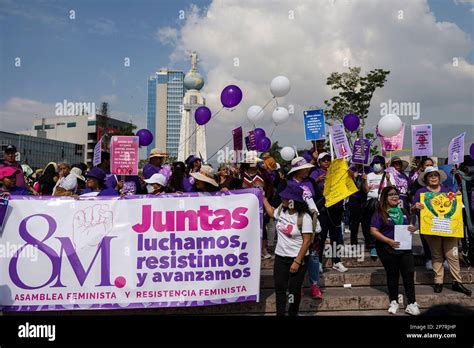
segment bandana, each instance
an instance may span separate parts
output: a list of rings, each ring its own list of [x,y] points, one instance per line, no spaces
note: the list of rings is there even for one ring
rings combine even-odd
[[[391,208],[388,211],[388,213],[391,219],[394,223],[396,225],[402,225],[404,222],[404,218],[403,213],[400,207],[398,206]]]

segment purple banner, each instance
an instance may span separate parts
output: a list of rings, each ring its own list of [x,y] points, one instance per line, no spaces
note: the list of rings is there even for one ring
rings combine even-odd
[[[257,150],[256,141],[256,139],[255,132],[252,130],[253,131],[249,131],[249,135],[250,149],[248,149],[254,151]]]
[[[357,139],[354,144],[353,150],[352,163],[367,164],[368,164],[369,161],[370,149],[372,142],[372,141],[368,139],[364,139],[364,148],[362,152],[362,142],[358,139]]]
[[[232,130],[233,137],[234,151],[239,151],[243,150],[243,142],[242,138],[243,136],[242,127],[239,127]]]
[[[432,139],[432,124],[425,124],[423,125],[411,125],[412,131],[412,156],[433,156]]]
[[[0,231],[2,230],[3,226],[3,225],[7,211],[8,205],[8,200],[4,198],[0,198]]]

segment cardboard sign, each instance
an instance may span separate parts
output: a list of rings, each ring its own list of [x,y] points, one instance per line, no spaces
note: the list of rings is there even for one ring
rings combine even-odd
[[[411,125],[412,133],[412,155],[415,156],[428,156],[428,157],[433,155],[432,130],[432,124],[427,124],[423,125]]]
[[[139,144],[139,138],[136,136],[113,136],[111,143],[111,175],[138,175],[138,168],[139,156],[138,152]]]
[[[325,121],[324,112],[321,108],[317,110],[310,110],[304,111],[304,123],[305,137],[306,141],[312,141],[316,140],[325,139]]]
[[[332,139],[332,144],[337,158],[344,158],[352,155],[351,149],[345,132],[344,127],[341,123],[331,126],[330,131]]]

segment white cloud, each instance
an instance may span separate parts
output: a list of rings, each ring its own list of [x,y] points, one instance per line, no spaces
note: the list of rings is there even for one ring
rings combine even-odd
[[[454,1],[456,5],[463,4],[467,4],[471,6],[470,12],[474,12],[474,0],[454,0]]]
[[[88,20],[87,22],[90,27],[89,29],[89,33],[94,34],[96,34],[104,36],[109,36],[118,32],[118,30],[115,24],[115,22],[109,19],[101,17],[96,20]]]
[[[154,38],[160,42],[165,45],[170,44],[175,44],[178,39],[178,31],[176,28],[166,27],[162,27],[164,28],[160,28],[153,34]]]
[[[389,100],[403,102],[419,102],[421,107],[421,118],[417,121],[405,118],[408,128],[411,123],[433,123],[435,128],[450,122],[450,132],[443,132],[436,142],[435,152],[445,146],[453,132],[468,131],[467,141],[472,142],[474,67],[464,59],[472,47],[472,37],[453,23],[437,21],[425,0],[366,0],[362,3],[348,0],[306,1],[302,0],[289,2],[281,0],[252,2],[243,2],[236,0],[215,0],[209,5],[207,14],[193,7],[179,33],[173,33],[178,39],[170,60],[187,59],[186,52],[197,50],[202,61],[198,66],[206,75],[206,83],[203,92],[213,112],[220,108],[219,94],[227,84],[239,84],[245,95],[242,103],[234,112],[224,111],[208,125],[208,151],[210,155],[231,137],[231,127],[242,125],[248,128],[249,124],[245,117],[247,108],[254,104],[262,105],[270,98],[269,83],[276,75],[286,75],[292,83],[292,89],[287,97],[281,98],[280,103],[295,105],[295,113],[290,122],[278,127],[273,138],[284,145],[307,146],[303,134],[302,110],[314,105],[320,105],[334,93],[326,86],[326,78],[333,71],[345,72],[344,59],[348,59],[351,66],[362,66],[364,74],[375,67],[391,71],[385,87],[377,92],[373,99],[369,117],[369,126],[374,126],[380,117],[380,103]],[[270,121],[274,105],[266,109],[266,121],[263,125],[269,134],[273,127]],[[405,147],[409,147],[408,130]],[[458,66],[453,66],[454,57],[458,62]],[[238,57],[239,67],[233,66]]]
[[[5,102],[4,104],[0,105],[0,129],[7,129],[12,131],[27,130],[32,129],[32,123],[34,119],[45,117],[52,117],[55,113],[55,104],[50,104],[35,100],[16,97],[12,97]]]

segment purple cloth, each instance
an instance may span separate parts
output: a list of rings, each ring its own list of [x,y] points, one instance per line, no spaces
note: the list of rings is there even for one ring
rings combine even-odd
[[[311,196],[314,200],[315,194],[315,192],[311,181],[307,178],[306,178],[299,182],[297,181],[293,178],[292,177],[289,181],[288,179],[288,185],[293,185],[295,184],[299,186],[304,190],[302,191],[309,191],[311,194]]]
[[[2,161],[4,162],[0,163],[0,168],[7,167],[11,167],[20,171],[16,173],[16,186],[22,188],[26,188],[26,184],[25,182],[23,170],[22,170],[20,162],[14,162]]]
[[[141,193],[141,186],[140,181],[138,176],[125,176],[124,185],[122,190],[123,190],[125,194],[137,194]],[[108,179],[106,179],[105,185],[107,189],[111,189],[114,190],[117,185],[117,179],[121,179],[114,175],[110,175]]]
[[[117,191],[113,189],[105,188],[102,190],[101,190],[97,196],[117,196],[119,195]],[[89,188],[87,188],[82,191],[82,194],[90,193],[93,191]]]
[[[194,185],[190,182],[189,177],[185,177],[187,176],[183,177],[182,183],[184,192],[192,192],[193,186]]]
[[[408,177],[405,173],[401,173],[397,171],[392,167],[388,167],[390,168],[387,168],[386,172],[390,173],[390,182],[399,190],[400,194],[400,200],[401,200],[403,204],[403,208],[407,209],[408,211],[409,207],[408,190],[410,181]]]
[[[30,193],[29,191],[22,187],[14,187],[14,188],[8,191],[1,189],[0,190],[0,194],[1,194],[5,192],[9,192],[11,196],[12,195],[30,195]]]
[[[387,224],[384,222],[382,217],[378,209],[377,209],[373,215],[371,221],[371,227],[377,228],[384,236],[390,238],[390,239],[394,239],[394,224],[390,217],[388,218],[388,222]],[[403,224],[408,226],[409,222],[408,217],[404,214],[404,220]]]
[[[426,186],[417,190],[414,197],[413,202],[413,204],[420,202],[420,194],[423,193],[430,192]],[[441,185],[441,188],[439,192],[446,193],[448,193],[449,192],[447,188]]]
[[[153,174],[159,173],[162,168],[161,166],[155,166],[149,163],[145,165],[143,169],[143,175],[145,179],[149,179]]]
[[[322,175],[325,175],[327,172],[320,168],[316,168],[311,172],[310,177],[314,179],[315,180],[317,180],[318,177]],[[322,191],[324,190],[324,186],[325,180],[318,183],[317,184],[318,188]]]

